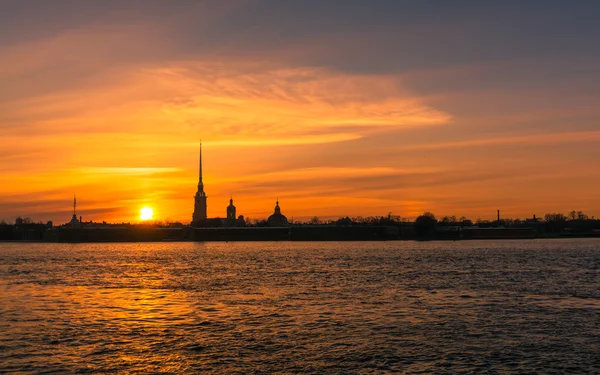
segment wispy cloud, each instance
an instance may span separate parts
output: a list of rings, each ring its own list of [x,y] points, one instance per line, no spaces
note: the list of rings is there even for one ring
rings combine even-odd
[[[69,171],[69,173],[79,174],[84,173],[90,175],[101,175],[122,176],[142,176],[182,171],[180,168],[143,167],[142,168],[138,167],[81,167]]]
[[[561,144],[577,142],[594,143],[600,142],[600,131],[581,131],[578,132],[539,133],[515,136],[500,136],[492,138],[482,138],[466,140],[461,140],[449,142],[441,142],[401,146],[401,150],[431,150],[461,148],[470,148],[509,145],[531,145],[554,144]]]

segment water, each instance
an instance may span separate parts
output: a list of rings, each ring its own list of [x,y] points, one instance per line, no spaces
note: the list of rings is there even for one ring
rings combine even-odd
[[[0,372],[187,373],[517,373],[600,373],[600,240],[533,240],[519,241],[340,243],[175,243],[114,244],[0,244]]]

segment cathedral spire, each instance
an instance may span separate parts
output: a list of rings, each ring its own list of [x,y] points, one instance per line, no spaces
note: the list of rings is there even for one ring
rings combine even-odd
[[[200,139],[199,156],[199,184],[201,184],[203,183],[202,178],[202,143]]]
[[[71,221],[67,224],[70,225],[72,227],[79,227],[80,223],[80,220],[77,219],[76,210],[76,196],[74,193],[73,202],[73,213]]]
[[[206,219],[207,217],[207,197],[204,191],[203,179],[202,172],[202,144],[200,139],[199,160],[199,173],[198,188],[196,193],[194,197],[194,211],[192,217],[192,224],[197,224]]]

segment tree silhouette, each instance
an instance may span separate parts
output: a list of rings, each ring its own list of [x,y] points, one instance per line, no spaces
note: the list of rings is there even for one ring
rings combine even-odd
[[[568,217],[561,213],[550,213],[545,215],[544,220],[546,229],[550,232],[559,232],[563,230],[566,224]]]
[[[435,229],[437,224],[437,220],[434,214],[430,212],[426,212],[415,220],[415,224],[414,228],[415,230],[415,234],[419,237],[423,237],[431,235]]]
[[[544,220],[546,222],[563,222],[567,221],[568,217],[561,213],[551,213],[545,215]]]

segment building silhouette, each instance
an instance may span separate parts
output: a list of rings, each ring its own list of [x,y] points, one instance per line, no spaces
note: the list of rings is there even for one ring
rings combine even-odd
[[[203,220],[207,220],[207,197],[204,191],[204,187],[202,177],[202,145],[200,142],[199,167],[199,180],[197,190],[197,192],[194,197],[194,210],[192,219],[192,223],[196,223]]]
[[[276,205],[274,211],[274,212],[267,220],[268,225],[271,226],[284,226],[288,225],[288,221],[286,217],[282,214],[281,215],[281,211],[278,200],[277,198]]]
[[[217,217],[215,218],[208,218],[207,211],[207,196],[204,190],[203,177],[202,152],[202,144],[200,141],[199,152],[199,178],[197,187],[197,191],[194,197],[194,209],[190,226],[195,227],[242,227],[246,225],[244,215],[237,216],[237,209],[233,202],[233,197],[230,198],[229,204],[226,208],[226,215],[225,219]],[[267,220],[267,224],[274,227],[285,226],[289,225],[287,218],[282,214],[279,206],[279,202],[277,199],[274,212]]]
[[[69,226],[74,227],[79,227],[80,225],[80,220],[78,220],[76,213],[76,197],[74,194],[73,207],[73,213],[72,218],[68,224]]]
[[[230,203],[226,210],[227,218],[228,222],[231,222],[236,220],[236,208],[233,204],[233,200],[234,199],[230,198]]]

